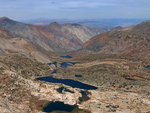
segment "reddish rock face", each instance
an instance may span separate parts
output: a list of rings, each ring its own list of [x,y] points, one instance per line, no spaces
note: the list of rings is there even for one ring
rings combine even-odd
[[[9,38],[11,37],[9,36],[8,35],[4,30],[0,29],[0,37]]]
[[[14,34],[12,34],[9,32],[0,28],[0,38],[10,39],[11,38],[18,37]]]
[[[137,57],[141,57],[148,58],[150,55],[150,22],[144,22],[136,26],[126,27],[128,28],[118,28],[108,32],[98,35],[94,37],[90,40],[86,42],[83,46],[83,48],[88,50],[93,51],[104,54],[108,54],[108,55],[112,54],[121,55],[127,55]]]

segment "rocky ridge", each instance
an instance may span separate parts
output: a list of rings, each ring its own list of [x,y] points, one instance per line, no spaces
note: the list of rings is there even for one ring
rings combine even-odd
[[[9,32],[18,36],[26,39],[37,45],[43,49],[47,51],[55,51],[59,52],[70,51],[80,49],[83,43],[82,39],[86,40],[90,38],[100,32],[98,32],[98,30],[90,29],[86,27],[82,26],[83,27],[77,27],[72,25],[71,27],[61,25],[55,22],[52,23],[46,26],[39,26],[28,24],[26,24],[12,20],[6,17],[2,17],[1,19],[0,17],[0,28],[1,28]],[[78,36],[76,32],[80,33]],[[86,37],[84,37],[85,35]],[[86,39],[84,38],[88,38]],[[71,29],[73,30],[70,30]]]
[[[132,57],[148,59],[150,56],[150,35],[149,28],[150,30],[150,23],[149,21],[145,21],[147,22],[144,22],[135,26],[132,26],[124,28],[117,28],[108,32],[103,33],[94,37],[90,40],[86,42],[83,46],[83,48],[88,50],[103,54],[108,55],[128,56]]]

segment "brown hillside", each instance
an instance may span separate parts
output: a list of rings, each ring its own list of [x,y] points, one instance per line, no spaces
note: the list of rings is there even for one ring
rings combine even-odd
[[[122,55],[135,56],[139,57],[148,58],[150,57],[150,22],[148,21],[147,21],[135,26],[134,26],[123,28],[118,28],[113,30],[99,35],[86,42],[83,46],[83,48],[88,50],[93,51],[104,54],[113,55],[111,54]]]
[[[10,19],[6,17],[2,17],[1,19],[0,17],[0,28],[4,29],[10,32],[11,33],[26,39],[39,46],[47,51],[69,51],[76,50],[82,47],[83,41],[81,40],[83,36],[87,36],[88,39],[96,35],[97,34],[97,30],[88,29],[88,27],[85,31],[85,28],[78,28],[77,26],[75,30],[74,28],[61,25],[55,22],[50,24],[47,26],[38,26],[27,24],[21,23]],[[82,32],[78,32],[81,34],[76,35],[76,32],[79,30],[83,29]],[[74,30],[69,30],[69,29],[73,29]],[[91,32],[93,33],[91,36]]]

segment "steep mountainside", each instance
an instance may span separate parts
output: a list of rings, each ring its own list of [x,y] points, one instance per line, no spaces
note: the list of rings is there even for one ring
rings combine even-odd
[[[75,35],[77,34],[72,31],[74,30],[68,30],[68,28],[61,25],[55,22],[50,24],[47,26],[38,26],[27,24],[22,23],[14,21],[6,17],[2,17],[1,19],[0,17],[0,28],[4,29],[10,32],[11,33],[15,34],[18,36],[25,38],[29,40],[33,43],[36,44],[42,48],[43,48],[48,51],[70,51],[80,49],[83,43],[81,39],[82,39],[81,37],[83,37],[82,35],[88,34],[88,38],[92,36],[89,32],[96,32],[94,31],[84,31],[84,33],[80,35]],[[80,37],[77,36],[82,36]]]
[[[95,28],[91,29],[90,28],[77,24],[65,24],[64,27],[65,28],[80,39],[82,42],[85,42],[92,38],[92,37],[101,33],[102,32],[98,29],[93,29]]]
[[[126,55],[139,57],[148,58],[150,57],[150,22],[148,21],[142,23],[137,25],[138,26],[133,26],[125,28],[123,28],[119,27],[109,32],[104,33],[94,37],[90,40],[86,42],[83,46],[83,48],[89,50],[97,52],[104,54],[109,54]]]
[[[68,23],[75,24],[80,24],[78,25],[86,26],[92,28],[97,28],[102,30],[100,31],[107,31],[113,29],[118,26],[125,26],[123,27],[127,26],[136,25],[144,21],[146,19],[133,19],[125,18],[127,19],[123,18],[125,19],[117,18],[119,19],[81,19],[77,20],[61,19],[42,19],[28,20],[24,21],[24,22],[36,25],[46,25],[50,24],[50,23],[55,21],[62,24]]]
[[[0,29],[0,55],[9,54],[17,54],[15,53],[23,54],[30,57],[34,58],[39,61],[42,62],[49,62],[49,58],[48,57],[44,52],[44,51],[39,48],[41,47],[39,47],[36,45],[35,45],[27,40],[16,36],[12,34],[7,32],[7,31]]]

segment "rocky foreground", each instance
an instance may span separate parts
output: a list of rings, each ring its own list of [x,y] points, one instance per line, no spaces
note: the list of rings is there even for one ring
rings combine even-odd
[[[141,63],[135,61],[125,60],[120,60],[116,59],[114,60],[110,59],[100,60],[96,60],[89,62],[87,62],[82,59],[74,58],[73,60],[80,61],[80,63],[73,66],[69,66],[68,68],[60,68],[59,63],[65,59],[60,59],[58,62],[58,72],[52,75],[57,78],[67,78],[76,80],[92,85],[99,87],[97,90],[89,90],[90,94],[88,95],[89,99],[81,102],[80,103],[79,99],[82,95],[80,94],[81,89],[75,88],[71,88],[70,86],[66,86],[62,84],[58,84],[48,83],[36,80],[36,78],[44,76],[49,76],[52,71],[57,68],[53,65],[49,66],[46,64],[40,63],[33,59],[25,56],[21,55],[14,54],[9,56],[1,56],[0,65],[0,113],[42,113],[42,109],[48,102],[53,101],[60,101],[66,104],[72,105],[76,104],[79,106],[79,110],[76,110],[71,113],[134,113],[149,113],[150,111],[150,71],[144,68],[145,63],[141,62]],[[63,86],[75,93],[65,92],[60,93],[56,90]],[[76,74],[81,74],[82,76],[80,79],[73,76]]]

